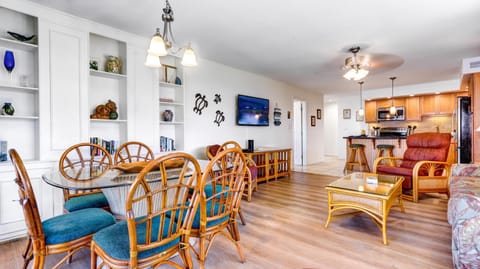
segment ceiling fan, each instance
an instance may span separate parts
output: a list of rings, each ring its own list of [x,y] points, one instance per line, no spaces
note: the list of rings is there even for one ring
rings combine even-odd
[[[342,76],[348,80],[356,80],[354,81],[360,80],[366,77],[369,73],[368,69],[370,65],[368,56],[358,55],[357,54],[360,50],[360,46],[355,46],[357,47],[352,47],[348,50],[354,55],[345,59],[345,65],[341,68],[347,72]]]

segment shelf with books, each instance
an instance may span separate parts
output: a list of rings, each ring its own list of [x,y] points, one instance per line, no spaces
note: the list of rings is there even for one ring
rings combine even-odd
[[[127,141],[128,124],[127,109],[127,80],[126,67],[122,65],[126,64],[126,43],[122,41],[99,35],[94,33],[90,33],[89,38],[90,50],[89,81],[88,102],[90,114],[97,114],[97,107],[105,105],[111,101],[115,103],[118,120],[97,118],[90,119],[90,128],[89,135],[93,137],[98,137],[107,138],[111,140],[123,142]]]
[[[184,88],[185,78],[183,74],[182,66],[180,63],[180,59],[172,56],[162,57],[162,64],[166,64],[159,71],[160,82],[159,83],[159,114],[160,136],[169,138],[173,140],[175,145],[176,150],[184,150],[184,133],[185,97]],[[162,146],[160,148],[162,151]]]

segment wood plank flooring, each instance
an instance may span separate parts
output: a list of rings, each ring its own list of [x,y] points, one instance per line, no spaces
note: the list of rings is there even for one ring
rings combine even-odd
[[[217,237],[206,262],[206,268],[239,268],[243,269],[276,268],[318,269],[323,268],[403,268],[452,268],[451,249],[451,229],[446,219],[447,198],[440,196],[423,196],[418,204],[405,201],[405,213],[400,212],[397,207],[391,210],[387,226],[389,246],[383,245],[380,231],[372,220],[365,214],[359,214],[333,219],[328,229],[324,228],[327,211],[327,199],[324,187],[336,177],[294,172],[291,178],[284,178],[261,185],[250,203],[244,201],[242,207],[248,224],[244,226],[240,225],[241,243],[246,259],[244,264],[240,263],[235,247],[223,237]],[[18,240],[0,245],[0,268],[21,268],[21,254],[25,240]],[[85,250],[75,256],[72,264],[61,267],[76,269],[89,267],[89,252]],[[47,269],[62,256],[57,255],[47,257]]]

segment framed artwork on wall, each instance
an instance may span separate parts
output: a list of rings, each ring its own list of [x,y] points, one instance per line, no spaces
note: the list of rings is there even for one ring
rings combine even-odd
[[[350,119],[351,117],[351,109],[343,109],[343,119]]]
[[[311,118],[311,126],[314,127],[316,126],[316,120],[315,116],[312,115]]]
[[[321,119],[321,109],[317,109],[317,119]]]

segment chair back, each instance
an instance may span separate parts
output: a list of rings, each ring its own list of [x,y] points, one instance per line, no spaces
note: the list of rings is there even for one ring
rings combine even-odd
[[[234,211],[238,211],[245,183],[243,179],[247,171],[246,160],[240,148],[229,148],[218,152],[216,156],[210,161],[205,170],[203,176],[203,180],[206,184],[204,189],[208,189],[211,193],[202,192],[200,199],[200,230],[206,230],[205,223],[208,227],[211,222],[222,229],[227,225],[230,220],[234,220],[236,215]]]
[[[221,145],[217,144],[212,144],[214,145],[210,145],[206,146],[206,154],[208,159],[211,160],[216,155],[218,151],[221,147]]]
[[[63,152],[60,158],[59,165],[59,170],[62,174],[65,177],[72,180],[92,180],[106,173],[112,165],[112,160],[111,156],[105,148],[99,145],[90,143],[80,143],[72,146]],[[98,193],[102,190],[81,190],[83,191],[64,190],[64,197],[65,201],[69,200],[70,198],[87,194]]]
[[[180,246],[184,247],[188,246],[189,232],[198,206],[200,189],[203,185],[199,164],[194,157],[186,153],[179,152],[165,155],[150,162],[137,176],[128,193],[126,204],[126,213],[130,245],[131,268],[136,268],[138,260],[138,253],[169,245],[167,249],[162,252],[162,257],[168,257],[177,252]],[[183,162],[182,167],[168,169],[167,163],[172,161]]]
[[[22,207],[29,236],[34,239],[44,243],[44,234],[40,216],[34,192],[31,183],[29,176],[26,170],[23,162],[19,155],[15,149],[10,149],[9,152],[10,158],[15,170],[16,174],[15,182],[19,188],[18,192],[19,196],[19,202]],[[33,242],[36,244],[37,242]]]
[[[117,164],[137,162],[146,162],[150,161],[154,159],[153,151],[145,144],[141,142],[134,141],[130,141],[125,143],[120,146],[115,154],[114,159],[114,163]]]
[[[448,154],[451,141],[451,134],[447,133],[416,133],[408,136],[406,141],[407,147],[406,151],[404,153],[403,160],[400,166],[406,168],[412,169],[418,161],[438,161],[443,162],[447,161]]]

